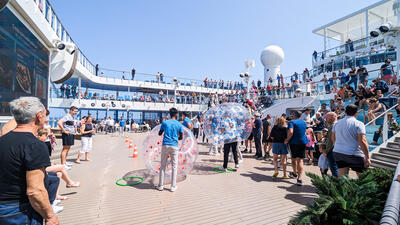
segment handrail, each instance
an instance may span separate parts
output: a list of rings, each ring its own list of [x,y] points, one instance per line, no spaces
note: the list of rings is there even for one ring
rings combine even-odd
[[[392,182],[388,196],[384,207],[380,223],[380,225],[388,225],[399,224],[400,222],[400,215],[399,217],[400,211],[400,181],[397,180],[397,178],[400,174],[400,162],[399,162],[396,169],[393,181]]]
[[[392,110],[400,104],[397,104],[393,106],[382,113],[378,116],[376,117],[372,120],[368,122],[365,126],[368,126],[379,118],[383,116],[388,113],[388,112]]]

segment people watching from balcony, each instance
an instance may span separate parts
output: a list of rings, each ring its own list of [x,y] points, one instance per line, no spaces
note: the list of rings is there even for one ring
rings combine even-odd
[[[351,67],[351,69],[349,73],[348,72],[348,77],[349,75],[350,79],[348,83],[349,85],[353,84],[355,90],[356,88],[357,90],[358,80],[357,73],[355,67]]]
[[[347,52],[345,53],[350,52],[354,51],[353,42],[351,39],[348,39],[345,44],[346,51]]]
[[[322,80],[321,78],[321,82],[322,82],[324,83],[325,91],[326,94],[329,94],[331,90],[330,91],[330,86],[329,81],[326,74],[324,74]]]
[[[315,49],[312,55],[314,60],[315,63],[317,60],[317,58],[318,54],[316,50]]]
[[[133,65],[131,72],[131,80],[134,80],[135,78],[136,72],[136,70]]]
[[[71,90],[70,85],[66,85],[65,90],[67,100],[68,99],[69,99],[71,94]]]
[[[384,52],[388,49],[382,44],[381,43],[377,51],[380,52]]]
[[[376,116],[378,116],[386,110],[385,105],[381,103],[375,98],[370,98],[367,102],[367,104],[369,108],[367,116],[369,122],[373,120],[374,120]],[[373,125],[375,125],[375,121],[373,121],[372,124]]]
[[[366,68],[364,66],[360,65],[358,71],[357,69],[357,74],[359,78],[359,83],[365,85],[363,86],[367,86],[368,80],[368,72]]]
[[[337,86],[338,78],[336,72],[334,72],[333,71],[332,76],[329,80],[331,89],[332,92],[336,92],[337,90]]]
[[[370,52],[370,54],[375,53],[377,52],[374,47],[371,47],[369,54]]]
[[[391,63],[390,59],[386,59],[384,64],[381,67],[381,76],[384,81],[390,86],[393,78],[394,72],[394,68],[392,64]]]
[[[71,91],[73,99],[75,99],[77,96],[77,88],[75,84],[73,84],[72,88],[71,86]]]

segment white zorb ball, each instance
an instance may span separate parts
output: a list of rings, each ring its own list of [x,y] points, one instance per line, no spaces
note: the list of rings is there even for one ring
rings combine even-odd
[[[203,118],[204,124],[204,132],[206,136],[209,140],[215,144],[221,144],[230,143],[246,139],[250,136],[252,128],[251,116],[246,108],[239,104],[235,103],[223,103],[225,104],[218,105],[210,109],[205,113]]]
[[[178,142],[178,149],[179,147],[178,156],[178,177],[184,176],[190,172],[194,166],[196,160],[198,155],[197,143],[196,139],[190,130],[184,127],[183,139]],[[155,175],[159,174],[161,165],[162,138],[163,137],[158,135],[161,125],[157,125],[157,126],[153,128],[144,141],[142,151],[144,155],[145,163],[147,169],[151,175]],[[167,178],[171,176],[171,163],[169,158],[167,164],[165,173]]]

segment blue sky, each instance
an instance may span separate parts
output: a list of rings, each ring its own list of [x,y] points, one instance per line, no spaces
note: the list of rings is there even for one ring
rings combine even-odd
[[[282,47],[285,53],[285,58],[280,70],[286,77],[296,71],[301,72],[306,67],[311,67],[311,55],[314,49],[319,51],[323,49],[323,38],[312,33],[313,29],[374,3],[378,0],[285,0],[175,0],[150,0],[146,1],[132,0],[116,0],[112,1],[98,0],[51,0],[50,2],[65,28],[83,52],[94,63],[98,63],[101,67],[129,71],[134,64],[137,72],[154,74],[160,71],[169,76],[175,76],[202,80],[206,77],[215,79],[240,80],[238,74],[245,71],[244,63],[246,59],[254,59],[257,65],[251,72],[254,78],[263,80],[263,67],[260,61],[260,53],[266,46],[274,44]]]

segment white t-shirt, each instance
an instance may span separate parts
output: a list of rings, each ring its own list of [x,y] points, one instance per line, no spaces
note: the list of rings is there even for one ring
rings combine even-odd
[[[350,116],[346,116],[346,117],[338,121],[334,126],[332,132],[336,133],[335,134],[335,140],[333,152],[341,153],[342,154],[359,156],[364,157],[364,154],[360,147],[358,143],[358,134],[366,134],[365,125],[360,121],[359,121],[354,117]]]
[[[310,114],[304,113],[303,113],[300,118],[301,119],[305,121],[306,123],[310,123],[311,121],[311,119]]]
[[[200,128],[200,124],[201,126],[200,122],[196,121],[198,122],[195,122],[193,128]]]
[[[75,124],[76,124],[74,119],[72,115],[68,113],[69,114],[67,114],[62,118],[63,122],[63,126],[65,130],[70,132],[71,134],[75,134]]]

